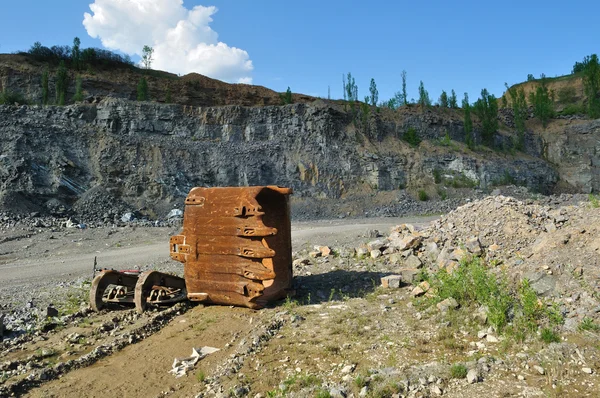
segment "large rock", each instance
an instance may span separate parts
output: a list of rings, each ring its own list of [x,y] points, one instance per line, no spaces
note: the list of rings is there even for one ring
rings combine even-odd
[[[381,280],[381,284],[383,288],[397,288],[401,287],[402,279],[401,275],[387,275],[389,276],[382,277]]]

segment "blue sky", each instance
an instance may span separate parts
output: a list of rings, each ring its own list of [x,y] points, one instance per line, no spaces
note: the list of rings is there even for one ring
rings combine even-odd
[[[505,82],[511,84],[525,80],[528,74],[553,76],[569,73],[574,62],[591,53],[600,53],[599,28],[596,20],[600,14],[600,1],[509,1],[497,2],[475,1],[431,1],[427,2],[377,1],[273,1],[216,0],[211,2],[185,0],[182,6],[189,10],[198,5],[217,7],[217,12],[212,11],[197,20],[210,16],[210,31],[190,45],[201,45],[218,36],[218,41],[226,44],[224,53],[208,52],[203,57],[232,57],[231,65],[223,65],[212,59],[178,61],[176,72],[200,65],[200,71],[228,81],[251,79],[253,83],[281,91],[290,86],[292,91],[326,97],[329,85],[332,98],[342,97],[342,73],[352,72],[359,89],[359,99],[367,95],[370,78],[376,79],[380,100],[388,98],[401,89],[401,70],[408,71],[408,97],[417,97],[418,83],[422,80],[432,99],[436,100],[443,89],[455,89],[460,98],[466,91],[474,101],[484,87],[498,96],[503,92]],[[91,0],[17,1],[2,0],[2,13],[0,17],[0,53],[28,49],[35,40],[45,45],[71,44],[74,36],[81,37],[82,46],[103,47],[100,39],[90,37],[83,22],[85,12],[90,13]],[[172,69],[176,65],[167,63],[168,41],[162,42],[155,29],[152,36],[163,54],[160,64]],[[104,20],[105,26],[95,26],[106,35],[111,35],[109,23]],[[155,0],[163,6],[178,5],[178,0]],[[143,37],[130,42],[130,48],[139,48]],[[115,29],[120,29],[130,21],[123,18]],[[95,0],[126,3],[133,0]],[[147,18],[150,30],[158,24]],[[138,26],[131,31],[146,33]]]

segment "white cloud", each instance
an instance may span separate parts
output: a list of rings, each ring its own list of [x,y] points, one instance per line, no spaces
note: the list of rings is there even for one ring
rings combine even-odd
[[[195,6],[191,11],[183,6],[183,0],[96,0],[90,5],[91,13],[85,13],[83,23],[90,37],[99,38],[103,45],[107,48],[141,56],[141,51],[144,45],[149,45],[154,48],[152,68],[183,74],[194,72],[229,82],[251,83],[253,66],[246,51],[218,41],[218,34],[209,26],[212,21],[212,17],[217,11],[216,7]]]

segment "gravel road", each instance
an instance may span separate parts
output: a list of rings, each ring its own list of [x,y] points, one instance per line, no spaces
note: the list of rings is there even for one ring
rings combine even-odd
[[[182,266],[168,257],[168,236],[179,231],[172,228],[122,228],[118,230],[97,229],[79,230],[69,230],[62,232],[42,232],[34,234],[13,233],[19,237],[0,244],[0,296],[20,288],[27,290],[28,285],[39,286],[91,276],[95,256],[98,266],[117,269],[146,268],[160,266],[176,270]],[[302,222],[292,223],[292,242],[294,251],[312,245],[348,246],[362,242],[368,231],[375,229],[386,232],[393,226],[403,223],[412,223],[418,225],[424,225],[438,217],[432,216],[426,217],[394,218],[374,218]]]

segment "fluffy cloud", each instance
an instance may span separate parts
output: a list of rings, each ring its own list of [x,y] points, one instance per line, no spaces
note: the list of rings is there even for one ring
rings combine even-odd
[[[83,23],[89,35],[100,40],[105,48],[140,55],[144,44],[154,47],[153,68],[183,74],[194,72],[218,79],[230,82],[251,83],[253,66],[246,51],[218,41],[218,35],[209,25],[212,21],[212,17],[217,11],[216,7],[197,6],[190,10],[183,7],[183,0],[96,0],[90,7],[92,13],[85,13]]]

